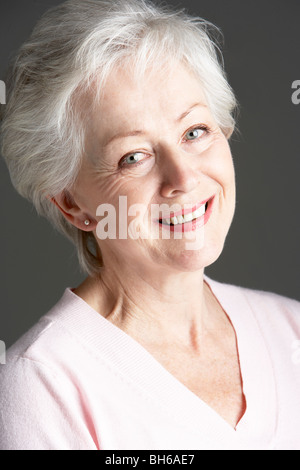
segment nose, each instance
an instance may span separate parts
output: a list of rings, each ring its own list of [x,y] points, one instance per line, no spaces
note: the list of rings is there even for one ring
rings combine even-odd
[[[199,184],[199,170],[195,164],[195,156],[189,155],[185,152],[178,149],[170,149],[161,153],[160,164],[160,171],[162,180],[160,193],[163,198],[172,198],[181,194],[190,192]]]

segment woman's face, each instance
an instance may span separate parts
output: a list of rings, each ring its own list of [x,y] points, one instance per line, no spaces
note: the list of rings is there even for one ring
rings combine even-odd
[[[90,108],[89,124],[86,143],[86,156],[72,193],[77,204],[85,214],[90,214],[98,225],[94,233],[103,255],[104,263],[131,263],[137,268],[146,269],[151,266],[159,268],[166,267],[181,271],[199,270],[214,262],[220,254],[233,217],[235,204],[235,178],[231,152],[226,138],[215,121],[208,107],[203,91],[196,77],[180,64],[166,72],[146,73],[142,80],[132,76],[130,66],[117,69],[110,75],[98,105]],[[168,208],[173,208],[176,218],[169,220],[173,213],[168,213]],[[105,212],[111,207],[116,208],[116,222],[113,211]],[[101,235],[108,230],[108,237]],[[159,206],[163,212],[156,212]]]

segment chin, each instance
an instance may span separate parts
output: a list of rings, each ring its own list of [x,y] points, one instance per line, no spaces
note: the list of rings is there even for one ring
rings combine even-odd
[[[179,271],[192,272],[199,271],[212,264],[219,258],[223,250],[224,243],[212,243],[205,245],[201,248],[197,250],[183,250],[179,255],[177,252],[177,256],[170,256],[170,263],[174,266],[174,263]]]
[[[209,249],[207,251],[205,254],[205,259],[203,263],[203,268],[207,267],[211,265],[218,260],[218,259],[221,255],[223,250],[224,244],[220,247],[220,246]]]

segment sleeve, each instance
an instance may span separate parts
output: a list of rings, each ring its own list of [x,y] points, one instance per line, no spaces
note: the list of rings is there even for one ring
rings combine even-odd
[[[91,427],[79,394],[75,386],[68,381],[61,375],[59,376],[48,367],[41,363],[23,357],[19,358],[1,366],[0,371],[0,450],[97,450],[97,443],[95,437],[91,431]]]

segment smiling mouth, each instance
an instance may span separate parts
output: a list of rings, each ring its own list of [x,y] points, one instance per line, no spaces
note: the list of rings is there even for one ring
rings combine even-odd
[[[168,218],[159,219],[159,223],[163,225],[172,226],[183,225],[190,222],[196,221],[196,220],[201,218],[206,212],[209,204],[212,199],[212,198],[203,204],[195,210],[191,212],[184,214],[179,215]]]

